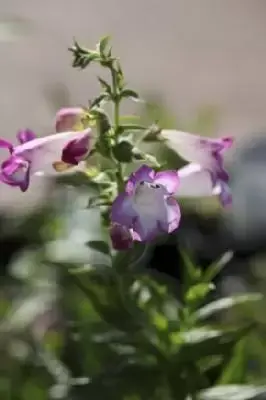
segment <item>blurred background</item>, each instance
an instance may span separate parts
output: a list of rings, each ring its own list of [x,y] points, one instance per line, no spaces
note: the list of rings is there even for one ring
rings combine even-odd
[[[71,56],[67,49],[72,44],[74,36],[83,46],[92,47],[105,34],[111,35],[115,54],[120,57],[126,78],[130,85],[148,100],[148,104],[126,108],[127,112],[140,113],[143,122],[152,123],[156,118],[161,126],[194,132],[209,136],[234,135],[237,142],[227,158],[227,166],[230,173],[233,202],[232,208],[225,212],[221,210],[216,199],[205,199],[181,202],[184,209],[182,224],[177,234],[170,237],[168,241],[154,245],[145,256],[145,268],[166,276],[173,278],[177,289],[182,282],[180,250],[184,248],[189,251],[194,261],[204,268],[228,251],[233,254],[228,266],[217,283],[220,294],[228,294],[256,289],[264,291],[265,268],[264,261],[266,230],[266,188],[265,181],[266,159],[266,40],[266,3],[262,0],[203,0],[199,2],[192,0],[113,0],[97,2],[80,0],[71,3],[60,0],[44,2],[37,0],[11,0],[0,3],[0,98],[1,138],[14,140],[18,129],[31,128],[39,135],[53,133],[55,112],[62,106],[85,105],[98,94],[97,69],[93,67],[80,72],[71,68]],[[106,375],[114,363],[110,353],[98,352],[98,345],[79,339],[79,335],[92,335],[91,321],[99,323],[91,306],[85,304],[78,290],[71,286],[60,265],[82,264],[88,267],[91,263],[99,265],[108,264],[108,257],[83,245],[90,240],[100,240],[103,236],[97,211],[85,209],[87,202],[87,188],[60,187],[51,182],[36,179],[26,194],[1,184],[0,189],[0,266],[1,270],[0,293],[0,395],[1,399],[25,399],[67,398],[66,389],[69,383],[69,374],[78,378],[74,384],[86,388],[89,381],[88,374],[103,374],[102,365],[108,366]],[[138,400],[138,397],[125,397],[109,392],[99,392],[100,380],[93,398]],[[176,157],[165,149],[157,156],[168,160],[170,167],[181,165]],[[263,376],[265,368],[264,342],[257,340],[258,352],[263,358],[258,375]],[[73,398],[82,399],[90,393],[85,391]],[[95,282],[95,293],[99,296],[101,292]],[[39,348],[45,335],[44,348]],[[73,332],[80,323],[78,333]]]

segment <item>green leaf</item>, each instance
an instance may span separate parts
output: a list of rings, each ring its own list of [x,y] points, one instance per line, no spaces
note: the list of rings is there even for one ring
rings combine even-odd
[[[116,77],[117,85],[120,91],[121,90],[124,88],[124,76],[120,62],[117,59],[115,63],[116,73]]]
[[[119,143],[113,148],[113,154],[117,160],[117,161],[125,163],[130,163],[132,160],[133,155],[132,153],[133,145],[129,142],[124,140]]]
[[[185,301],[189,303],[198,302],[196,301],[201,301],[206,297],[209,292],[215,288],[215,287],[213,284],[209,283],[201,283],[194,285],[188,289],[187,293],[185,295]]]
[[[168,321],[166,317],[161,313],[157,312],[159,311],[154,311],[152,314],[152,322],[155,327],[160,331],[164,331],[168,329]]]
[[[182,267],[183,283],[184,281],[183,288],[183,296],[186,296],[187,291],[191,288],[190,287],[202,281],[200,280],[202,272],[200,268],[196,266],[190,258],[187,253],[181,250],[181,254],[184,265]]]
[[[224,253],[220,259],[209,266],[205,272],[203,278],[205,282],[209,282],[213,280],[221,271],[224,267],[228,265],[228,263],[232,260],[233,256],[233,252],[231,251],[227,251],[229,252]]]
[[[110,40],[110,36],[104,36],[100,41],[97,47],[99,48],[99,51],[102,56],[105,55],[105,51],[108,44]]]
[[[101,94],[93,100],[90,104],[90,108],[92,108],[96,106],[99,106],[102,101],[105,100],[109,100],[110,98],[110,97],[107,93],[103,93]]]
[[[199,399],[202,400],[260,400],[264,400],[266,395],[266,386],[244,385],[223,385],[219,386],[204,390],[199,393]]]
[[[137,100],[139,99],[139,97],[138,93],[130,89],[123,89],[125,90],[121,91],[120,96],[122,98],[131,98]]]
[[[237,383],[245,383],[245,379],[246,375],[248,359],[249,355],[247,353],[247,342],[246,338],[238,343],[235,347],[233,351],[232,357],[228,364],[225,367],[222,372],[222,374],[219,380],[219,384],[222,385]]]
[[[157,161],[156,157],[150,154],[144,152],[135,147],[132,150],[132,154],[134,159],[138,161],[145,161],[150,165],[155,168],[160,168],[161,166],[159,162]]]
[[[110,254],[110,249],[109,244],[103,241],[90,241],[85,244],[88,246],[92,249],[105,254],[108,255]]]
[[[72,51],[74,55],[74,59],[72,65],[74,68],[78,68],[85,69],[91,62],[100,60],[99,59],[99,54],[95,52],[87,50],[85,50],[79,47],[80,48],[75,48],[69,49]]]
[[[91,110],[91,115],[95,117],[98,130],[100,135],[104,135],[107,131],[108,132],[111,127],[111,124],[108,116],[105,112],[105,111],[99,108]]]
[[[105,157],[109,158],[111,154],[110,141],[108,134],[109,129],[110,131],[111,125],[108,115],[102,110],[100,109],[94,109],[92,110],[91,111],[91,115],[95,117],[96,121],[96,125],[99,135],[98,139],[95,145],[95,147],[96,151],[100,153],[103,157]]]
[[[241,340],[246,334],[250,332],[251,326],[248,326],[236,329],[225,330],[202,328],[193,329],[186,332],[182,332],[178,334],[179,339],[182,343],[177,355],[177,364],[191,362],[195,362],[205,357],[225,354],[231,351],[239,340]]]
[[[110,84],[100,77],[98,77],[98,81],[100,82],[101,86],[107,93],[111,95],[112,93],[112,89]]]
[[[204,320],[218,313],[223,311],[227,311],[237,306],[247,304],[255,303],[259,302],[263,299],[263,295],[258,293],[249,294],[241,295],[231,297],[227,297],[217,300],[206,305],[197,311],[195,315],[198,320]]]
[[[147,131],[145,135],[142,139],[144,142],[157,142],[161,140],[160,135],[161,130],[156,124],[152,124],[147,130]]]

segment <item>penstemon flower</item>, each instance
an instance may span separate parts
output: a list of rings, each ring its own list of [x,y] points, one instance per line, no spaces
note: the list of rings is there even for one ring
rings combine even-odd
[[[8,150],[10,155],[1,165],[0,176],[0,180],[9,186],[18,187],[24,192],[28,189],[30,181],[30,177],[34,175],[48,175],[67,170],[79,164],[89,152],[91,149],[91,131],[89,128],[81,131],[75,131],[71,130],[40,138],[37,138],[35,134],[29,130],[23,130],[18,132],[17,137],[19,144],[15,146],[11,143],[5,140],[0,139],[0,148],[4,148]],[[65,113],[63,117],[61,115],[61,123],[67,125],[64,121],[68,113]],[[68,124],[70,129],[71,123]]]
[[[112,243],[114,249],[119,250],[125,250],[130,248],[133,246],[133,242],[134,234],[133,230],[123,225],[121,225],[117,223],[112,223],[111,227],[110,228],[110,235]]]
[[[224,161],[223,157],[225,151],[231,148],[233,141],[233,137],[224,137],[216,139],[211,139],[188,133],[172,130],[162,130],[161,135],[166,141],[167,145],[177,153],[185,160],[191,163],[178,171],[180,182],[179,195],[189,196],[192,195],[196,196],[205,195],[218,195],[222,204],[225,206],[231,203],[232,200],[228,184],[229,180],[228,174],[224,168]]]
[[[55,128],[57,133],[64,132],[74,130],[79,130],[83,115],[84,115],[84,110],[80,107],[67,107],[59,110],[56,115],[55,120]]]
[[[170,171],[156,172],[150,167],[143,165],[135,172],[130,176],[125,188],[124,192],[119,194],[113,203],[111,213],[111,220],[112,224],[111,235],[114,247],[118,247],[121,242],[121,238],[128,238],[128,241],[123,240],[124,245],[130,244],[130,233],[133,240],[144,242],[150,241],[164,233],[170,233],[177,229],[180,219],[180,210],[177,202],[173,195],[177,190],[179,181],[177,171]]]

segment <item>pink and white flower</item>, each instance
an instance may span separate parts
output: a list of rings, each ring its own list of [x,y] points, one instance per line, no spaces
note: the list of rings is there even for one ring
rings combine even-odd
[[[80,124],[83,116],[84,116],[84,110],[80,107],[67,107],[60,109],[57,113],[55,119],[55,124],[56,132],[60,133],[61,132],[71,131],[74,130],[75,126]]]
[[[91,129],[87,129],[80,131],[73,131],[72,129],[75,122],[73,118],[70,124],[69,115],[74,115],[72,108],[68,114],[65,108],[63,113],[59,113],[56,125],[59,130],[62,125],[70,130],[44,137],[39,138],[30,130],[22,130],[18,132],[17,137],[19,144],[15,145],[6,140],[0,139],[0,147],[9,151],[9,157],[2,163],[0,171],[0,180],[4,183],[10,186],[19,187],[23,192],[27,190],[30,182],[30,178],[34,175],[48,175],[68,170],[79,164],[91,150]],[[79,114],[76,108],[76,118]]]
[[[178,192],[178,196],[189,196],[218,195],[222,204],[225,206],[232,202],[229,186],[229,176],[224,167],[224,154],[233,144],[233,137],[224,137],[216,139],[211,139],[184,132],[172,130],[161,130],[161,137],[166,140],[166,144],[182,158],[190,163],[190,164],[180,169],[178,173],[180,180],[180,186]]]

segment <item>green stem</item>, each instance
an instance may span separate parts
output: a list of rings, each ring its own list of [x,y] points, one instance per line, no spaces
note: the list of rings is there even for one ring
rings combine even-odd
[[[120,98],[118,97],[117,88],[117,80],[115,67],[112,65],[111,67],[112,83],[114,99],[114,135],[116,143],[118,142],[119,121],[120,109]],[[122,191],[123,189],[124,184],[123,173],[122,164],[118,161],[116,161],[117,172],[116,173],[118,192]]]

